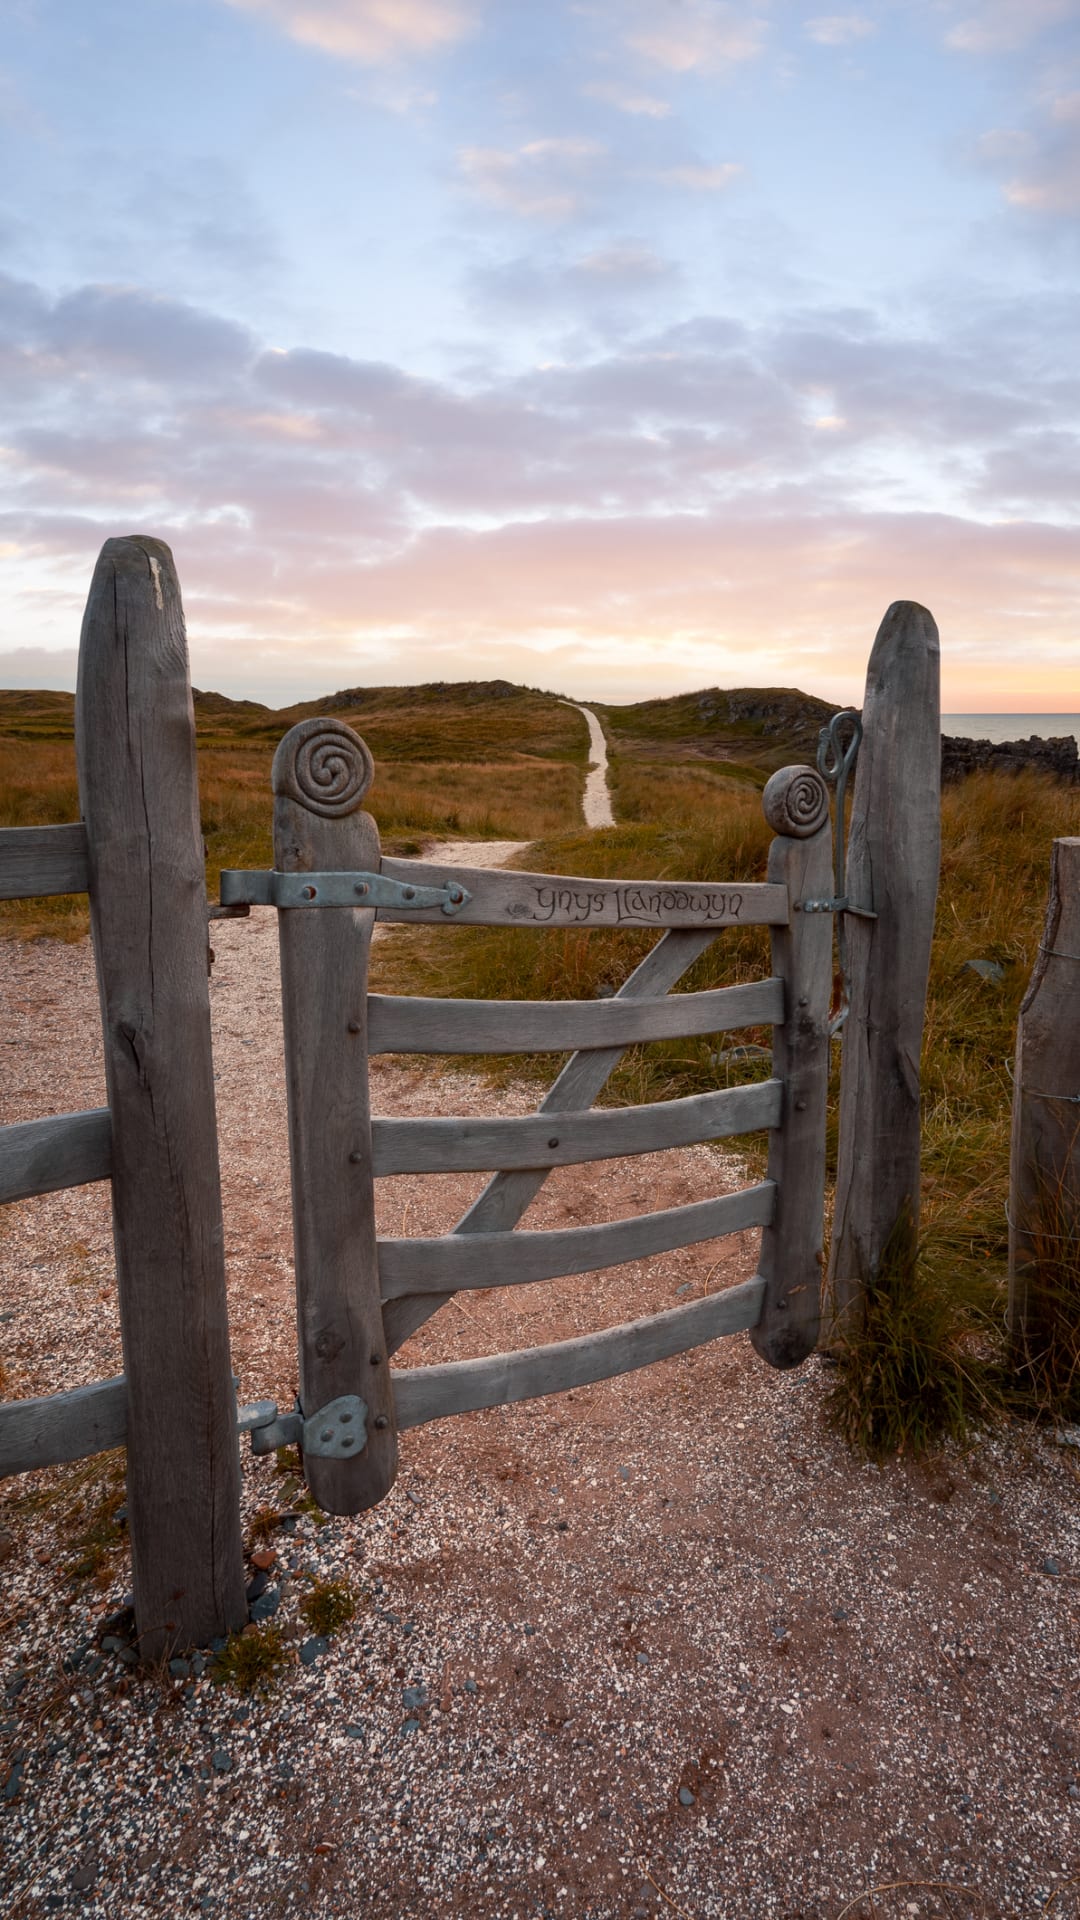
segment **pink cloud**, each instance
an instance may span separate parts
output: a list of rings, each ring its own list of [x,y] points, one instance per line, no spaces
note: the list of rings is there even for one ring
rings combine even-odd
[[[474,9],[452,0],[226,0],[234,8],[262,16],[295,41],[332,56],[365,65],[379,65],[403,56],[428,53],[462,38],[474,26]]]

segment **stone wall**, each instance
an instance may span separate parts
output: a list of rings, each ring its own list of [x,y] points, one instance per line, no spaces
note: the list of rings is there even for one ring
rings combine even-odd
[[[1079,777],[1077,740],[1071,736],[1044,738],[1033,736],[1026,740],[993,742],[983,739],[942,736],[942,783],[959,780],[976,771],[1015,772],[1031,767],[1065,781],[1076,782]]]

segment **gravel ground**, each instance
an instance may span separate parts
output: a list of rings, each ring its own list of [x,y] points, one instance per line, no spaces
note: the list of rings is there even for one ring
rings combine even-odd
[[[256,1608],[283,1625],[290,1663],[270,1695],[242,1697],[211,1679],[210,1656],[149,1674],[132,1663],[119,1466],[112,1458],[8,1482],[0,1506],[0,1817],[6,1913],[105,1916],[451,1916],[714,1920],[1077,1915],[1080,1831],[1076,1624],[1080,1537],[1075,1449],[1018,1432],[993,1435],[968,1457],[876,1470],[853,1461],[823,1423],[827,1374],[816,1361],[792,1377],[768,1373],[741,1336],[598,1387],[409,1432],[394,1493],[370,1515],[320,1523],[272,1462],[244,1461],[244,1514],[285,1509],[252,1569]],[[243,1396],[291,1400],[295,1385],[286,1153],[273,918],[214,926],[213,1001],[234,1351]],[[119,1369],[106,1188],[100,1186],[26,1202],[0,1212],[0,1342],[10,1395],[57,1390]],[[407,1364],[557,1338],[685,1299],[753,1271],[752,1234],[636,1267],[461,1301],[442,1311],[401,1355]],[[99,1103],[103,1096],[90,949],[43,943],[0,947],[5,1121]],[[556,1225],[678,1203],[739,1183],[732,1158],[702,1148],[560,1172],[528,1219]],[[379,1062],[372,1077],[376,1111],[526,1111],[535,1091]],[[381,1182],[383,1231],[437,1232],[458,1216],[480,1177]],[[300,1608],[320,1577],[351,1584],[357,1617],[330,1638],[313,1635]],[[97,1548],[87,1553],[86,1531],[104,1495]]]

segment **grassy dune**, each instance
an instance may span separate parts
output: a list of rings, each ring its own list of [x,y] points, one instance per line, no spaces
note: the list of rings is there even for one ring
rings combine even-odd
[[[328,712],[360,731],[375,757],[376,779],[367,801],[388,852],[411,855],[432,837],[532,840],[570,828],[580,819],[588,736],[581,718],[556,698],[496,681],[450,686],[354,690],[277,712],[212,694],[195,696],[203,834],[206,840],[208,887],[215,893],[219,868],[271,865],[270,766],[278,740],[299,719]],[[73,732],[73,698],[67,694],[0,692],[0,826],[57,823],[79,819]],[[0,903],[0,933],[80,939],[89,925],[85,898]]]

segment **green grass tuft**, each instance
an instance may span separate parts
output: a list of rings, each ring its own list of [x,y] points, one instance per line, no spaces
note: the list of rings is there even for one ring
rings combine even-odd
[[[316,1582],[300,1603],[300,1612],[313,1633],[318,1635],[329,1636],[339,1631],[356,1616],[358,1601],[352,1587],[344,1580],[323,1579]]]
[[[271,1621],[259,1627],[250,1627],[229,1637],[224,1648],[217,1654],[210,1668],[211,1677],[216,1684],[230,1687],[238,1693],[269,1693],[281,1675],[291,1664],[291,1657],[281,1626]]]

